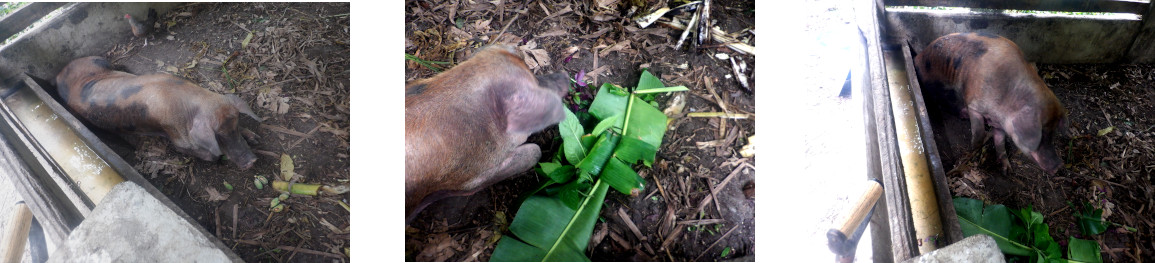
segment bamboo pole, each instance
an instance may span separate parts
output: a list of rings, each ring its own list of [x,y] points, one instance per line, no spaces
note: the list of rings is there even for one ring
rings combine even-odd
[[[921,255],[937,249],[935,242],[943,236],[941,220],[934,184],[919,131],[909,83],[904,83],[906,78],[891,77],[889,86],[897,139],[901,156],[911,211],[912,222],[917,240],[917,246]],[[889,72],[893,74],[907,74],[911,71],[905,72]]]

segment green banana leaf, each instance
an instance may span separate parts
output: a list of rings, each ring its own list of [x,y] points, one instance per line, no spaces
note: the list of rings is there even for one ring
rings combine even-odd
[[[977,234],[984,234],[993,237],[998,245],[1001,251],[1008,254],[1024,256],[1030,256],[1034,255],[1033,251],[1028,247],[1011,240],[1011,227],[1013,218],[1009,209],[1002,205],[993,205],[984,207],[982,201],[968,198],[955,198],[953,201],[956,208],[956,213],[959,218],[960,226],[965,236],[971,236]]]
[[[608,161],[604,170],[601,176],[601,180],[606,182],[616,190],[624,194],[633,196],[637,196],[643,188],[644,179],[639,176],[629,165],[616,158],[613,158]]]
[[[588,151],[581,142],[581,137],[584,133],[584,129],[577,117],[569,110],[565,108],[566,119],[559,124],[560,135],[563,139],[563,150],[566,160],[571,164],[576,164],[583,159]]]
[[[509,228],[513,235],[504,236],[495,249],[490,260],[503,262],[508,261],[590,261],[584,254],[609,186],[599,180],[592,188],[586,199],[577,210],[571,209],[556,198],[537,196],[530,197],[522,204]]]
[[[491,257],[491,261],[589,261],[584,252],[610,186],[622,193],[637,196],[644,187],[644,180],[630,166],[641,160],[647,167],[653,163],[666,128],[666,116],[649,104],[620,88],[607,83],[602,86],[590,107],[589,114],[601,121],[596,125],[592,134],[582,134],[583,127],[574,113],[566,111],[567,119],[558,125],[563,143],[562,154],[547,163],[540,163],[536,171],[550,178],[538,191],[544,189],[547,196],[532,195],[523,202],[509,228],[512,233],[501,238]],[[640,85],[650,90],[666,89],[657,78],[644,71]],[[674,87],[667,90],[685,90],[685,87]],[[560,159],[565,159],[570,165],[563,165]]]
[[[599,175],[607,160],[609,160],[621,137],[618,133],[611,132],[602,135],[602,136],[594,145],[587,156],[576,165],[582,173],[592,175]]]
[[[1078,224],[1081,231],[1086,235],[1096,235],[1106,231],[1107,227],[1102,218],[1103,209],[1096,209],[1089,203],[1084,203],[1084,207],[1081,211],[1077,211],[1075,215],[1078,219]]]
[[[627,164],[634,164],[641,160],[648,167],[650,167],[654,161],[657,153],[657,148],[636,138],[628,137],[622,137],[617,148],[614,152],[614,156]]]
[[[1095,263],[1099,263],[1103,262],[1100,249],[1098,243],[1092,240],[1087,240],[1070,237],[1068,244],[1068,258],[1072,261]]]

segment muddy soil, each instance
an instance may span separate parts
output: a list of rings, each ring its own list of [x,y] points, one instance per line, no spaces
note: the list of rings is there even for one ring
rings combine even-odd
[[[269,186],[259,190],[254,184],[254,176],[263,176],[271,180],[281,180],[281,155],[292,158],[298,183],[349,186],[349,3],[191,3],[160,15],[146,47],[145,40],[127,33],[122,41],[102,55],[134,74],[168,73],[184,77],[214,92],[239,95],[263,121],[242,117],[239,125],[258,136],[251,146],[258,159],[252,168],[242,171],[228,161],[209,162],[178,153],[167,139],[134,135],[120,136],[97,132],[106,143],[182,209],[247,261],[311,262],[348,260],[349,236],[349,194],[321,196],[293,195],[283,202],[288,205],[280,212],[271,212],[270,201],[281,194]]]
[[[1104,262],[1136,262],[1151,258],[1155,250],[1155,222],[1150,215],[1155,198],[1151,176],[1155,166],[1155,121],[1152,117],[1155,112],[1155,67],[1148,65],[1111,64],[1107,65],[1039,65],[1040,74],[1069,112],[1068,136],[1060,136],[1053,142],[1066,164],[1054,175],[1047,175],[1027,156],[1021,153],[1009,142],[1007,151],[1011,156],[1011,169],[1005,176],[1001,173],[992,140],[988,139],[983,148],[968,157],[963,157],[969,152],[970,132],[969,122],[948,114],[929,111],[945,170],[959,169],[949,179],[953,195],[974,198],[1015,208],[1031,207],[1044,215],[1052,237],[1066,249],[1065,241],[1072,237],[1096,240],[1100,245]],[[1088,236],[1080,232],[1075,214],[1085,202],[1104,210],[1103,218],[1108,221],[1136,228],[1136,233],[1114,225],[1104,234]]]
[[[731,112],[752,114],[749,119],[677,118],[667,132],[653,168],[634,167],[646,181],[643,193],[635,198],[611,191],[597,223],[587,256],[596,261],[644,260],[649,261],[685,261],[750,260],[754,259],[754,157],[744,158],[737,153],[754,131],[754,58],[717,45],[693,48],[674,49],[682,31],[655,25],[642,29],[632,21],[626,1],[602,7],[593,2],[567,0],[526,3],[514,2],[502,3],[410,0],[405,3],[406,53],[428,61],[451,62],[445,68],[464,60],[478,48],[491,42],[506,43],[528,52],[530,68],[539,74],[565,70],[571,74],[584,70],[595,87],[607,82],[629,87],[636,85],[641,68],[647,68],[668,86],[684,85],[689,88],[685,112],[721,112],[723,106]],[[530,170],[516,178],[499,183],[472,196],[443,199],[422,211],[406,228],[406,259],[421,261],[487,261],[504,229],[516,214],[520,198],[543,183],[545,179]],[[737,33],[739,39],[753,46],[753,2],[714,2],[710,19],[722,32]],[[545,162],[559,150],[561,142],[556,128],[551,127],[528,140],[542,147]],[[729,61],[715,58],[720,52],[746,62],[751,91],[744,89],[736,80]],[[407,60],[405,82],[432,76],[437,72]],[[716,187],[718,203],[703,202]],[[666,108],[668,96],[658,96],[659,108]],[[717,140],[718,146],[702,145]],[[749,198],[743,191],[744,187],[750,190]]]

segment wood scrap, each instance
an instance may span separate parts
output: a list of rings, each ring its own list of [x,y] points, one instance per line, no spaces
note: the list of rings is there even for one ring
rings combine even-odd
[[[640,241],[645,241],[649,239],[644,235],[641,232],[631,219],[629,215],[625,212],[624,208],[619,208],[618,215],[623,221],[626,225],[634,234]]]

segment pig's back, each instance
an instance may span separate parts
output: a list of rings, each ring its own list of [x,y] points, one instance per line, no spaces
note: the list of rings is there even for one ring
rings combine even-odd
[[[985,33],[953,33],[939,38],[935,40],[916,56],[915,63],[920,80],[930,82],[934,85],[940,83],[955,88],[965,88],[966,81],[981,74],[993,60],[1011,58],[1022,61],[1022,56],[1013,42],[1005,38]]]

